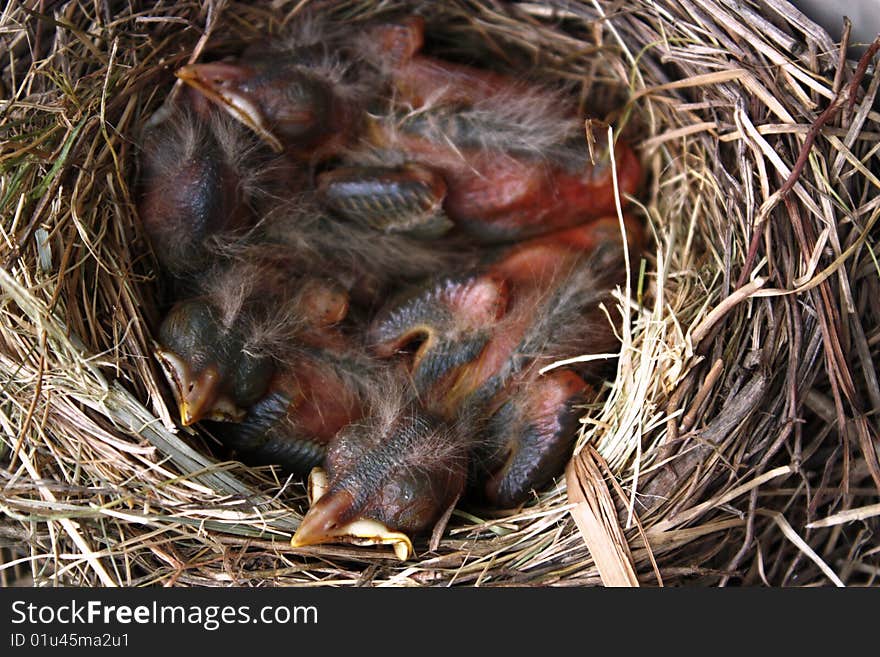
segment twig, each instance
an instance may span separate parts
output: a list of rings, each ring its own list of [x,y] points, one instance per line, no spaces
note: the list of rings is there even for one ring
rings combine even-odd
[[[713,364],[691,403],[691,408],[682,420],[682,425],[681,430],[687,432],[692,428],[697,418],[697,414],[701,406],[714,386],[724,369],[724,364],[723,360],[719,358]]]
[[[737,305],[750,297],[756,292],[763,287],[766,281],[763,277],[759,277],[742,287],[741,286],[722,301],[711,311],[706,316],[691,332],[691,342],[694,348],[696,349],[705,336],[711,331],[712,327]]]
[[[856,101],[858,87],[861,83],[871,60],[880,48],[880,36],[878,36],[860,59],[853,77],[847,86],[842,88],[810,127],[790,174],[779,189],[763,205],[760,213],[761,217],[754,230],[749,246],[744,264],[737,282],[736,288],[742,287],[751,272],[763,232],[771,210],[790,193],[807,163],[811,149],[822,128],[835,117],[846,102],[850,112]]]

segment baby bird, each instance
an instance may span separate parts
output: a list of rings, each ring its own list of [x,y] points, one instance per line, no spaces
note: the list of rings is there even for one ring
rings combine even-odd
[[[389,357],[411,344],[418,344],[411,365],[412,378],[427,409],[452,419],[464,408],[489,421],[479,427],[472,465],[484,483],[482,492],[491,505],[509,507],[521,503],[532,489],[542,485],[562,467],[572,442],[577,419],[572,407],[585,402],[589,387],[583,377],[596,374],[595,367],[554,371],[539,376],[540,367],[577,354],[614,352],[618,341],[600,305],[613,312],[612,290],[626,281],[618,220],[611,218],[514,245],[483,271],[459,278],[442,278],[378,316],[372,328],[377,355]],[[632,247],[640,242],[640,230],[634,222],[628,222],[628,238]]]
[[[339,430],[364,415],[361,403],[376,365],[362,355],[338,326],[348,313],[348,294],[327,280],[306,276],[296,276],[276,263],[236,263],[210,277],[213,283],[206,286],[204,295],[177,303],[162,323],[156,354],[173,388],[183,426],[206,420],[222,423],[213,427],[213,434],[251,465],[273,464],[295,474],[305,474],[324,459],[327,444]]]
[[[288,472],[304,475],[323,462],[328,444],[343,428],[360,419],[364,414],[363,401],[376,381],[377,366],[348,345],[336,345],[330,348],[319,349],[300,346],[286,362],[279,364],[263,396],[249,408],[242,422],[217,425],[215,433],[225,445],[239,453],[244,461],[252,465],[276,465]]]
[[[343,541],[363,545],[387,544],[393,547],[396,555],[402,560],[412,554],[411,536],[420,533],[434,524],[441,513],[453,505],[464,489],[468,474],[468,453],[469,437],[463,422],[449,422],[424,410],[402,376],[396,375],[378,379],[364,417],[341,430],[331,442],[323,466],[314,469],[309,476],[310,507],[292,540],[293,547]]]
[[[374,116],[357,149],[348,152],[342,166],[318,176],[319,192],[340,207],[339,197],[350,200],[346,214],[357,214],[368,204],[390,215],[395,204],[402,210],[413,204],[399,191],[405,178],[410,188],[420,184],[425,201],[410,224],[436,224],[440,208],[447,227],[453,227],[480,243],[501,243],[523,239],[584,223],[615,212],[618,193],[624,206],[641,185],[642,168],[633,150],[622,140],[612,147],[598,143],[605,152],[596,163],[590,161],[578,121],[559,113],[560,101],[552,95],[532,93],[506,97],[500,95],[467,109],[428,105],[415,113]],[[362,180],[360,188],[351,187],[352,178]],[[394,171],[393,183],[382,169]],[[432,180],[423,172],[432,171]]]
[[[307,513],[292,542],[295,547],[340,540],[394,544],[398,556],[410,554],[411,542],[402,538],[426,531],[457,498],[468,492],[496,506],[509,507],[523,502],[532,489],[542,486],[561,469],[572,448],[580,405],[586,401],[590,389],[584,377],[596,374],[594,366],[560,369],[541,376],[540,367],[579,353],[612,351],[617,341],[600,306],[612,307],[611,289],[626,280],[617,219],[608,219],[513,246],[475,270],[455,276],[441,276],[398,299],[376,317],[370,331],[377,356],[389,358],[402,353],[414,391],[388,400],[390,406],[341,431],[330,444],[321,496]],[[642,235],[637,224],[627,221],[630,247],[637,247]]]
[[[343,339],[334,326],[348,313],[348,294],[334,283],[312,276],[300,275],[283,259],[262,258],[249,261],[219,262],[195,282],[202,293],[174,304],[157,332],[160,345],[155,352],[172,387],[183,425],[191,425],[203,419],[222,421],[241,421],[249,408],[264,396],[287,358],[293,345],[317,349],[336,348]]]
[[[138,208],[144,227],[160,264],[172,275],[182,277],[204,268],[209,258],[207,243],[213,236],[242,231],[255,222],[254,208],[270,193],[271,178],[279,175],[278,163],[266,155],[257,139],[235,121],[210,108],[195,109],[185,102],[172,107],[166,117],[146,130],[142,144],[140,192]]]
[[[485,70],[444,61],[420,54],[424,39],[424,21],[416,16],[399,22],[375,27],[364,41],[363,50],[391,83],[393,99],[387,113],[373,111],[357,150],[348,154],[349,162],[394,167],[419,165],[442,175],[446,193],[441,206],[450,220],[473,237],[485,242],[504,242],[549,232],[615,213],[616,204],[611,151],[616,169],[617,185],[622,202],[640,186],[643,169],[627,143],[599,144],[595,151],[607,151],[595,162],[589,161],[583,133],[583,124],[570,97],[556,89]],[[386,207],[379,183],[369,190],[377,206]],[[336,171],[323,174],[333,180],[341,176],[347,182],[351,176]],[[398,190],[389,188],[386,196],[399,198]]]
[[[237,61],[190,65],[179,70],[176,75],[247,125],[275,149],[315,164],[341,159],[341,163],[319,173],[316,187],[329,208],[347,217],[367,221],[380,230],[434,239],[454,226],[483,242],[502,242],[537,235],[606,215],[616,211],[610,152],[595,162],[588,161],[582,125],[570,98],[548,87],[525,83],[508,76],[418,55],[423,39],[421,19],[397,23],[365,29],[366,36],[346,39],[341,29],[309,20],[285,41],[259,52],[247,52]],[[613,147],[620,198],[637,191],[643,171],[630,146],[620,141]]]
[[[368,72],[355,58],[347,56],[346,35],[338,28],[314,16],[298,22],[285,37],[268,44],[254,44],[234,60],[187,65],[175,71],[178,77],[252,130],[275,151],[309,161],[318,161],[340,148],[359,129],[366,101],[375,87]]]

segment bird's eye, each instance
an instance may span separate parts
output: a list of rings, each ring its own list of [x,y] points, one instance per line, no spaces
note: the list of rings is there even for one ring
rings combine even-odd
[[[406,504],[411,503],[415,499],[416,495],[415,491],[412,486],[403,486],[401,492],[401,501]]]
[[[265,356],[249,354],[244,352],[238,362],[232,379],[234,383],[234,396],[237,402],[243,406],[249,406],[256,402],[265,392],[275,369],[274,365],[271,359]]]
[[[424,483],[421,483],[410,477],[404,476],[394,482],[393,490],[386,490],[385,498],[388,502],[385,511],[390,525],[401,531],[420,531],[432,521],[436,514],[436,501],[430,493],[424,489]]]

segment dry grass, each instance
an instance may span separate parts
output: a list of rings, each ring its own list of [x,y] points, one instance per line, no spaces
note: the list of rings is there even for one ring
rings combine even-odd
[[[276,32],[306,6],[354,22],[419,3],[284,1],[254,7],[234,2],[185,3],[160,1],[148,3],[10,2],[0,18],[0,391],[0,549],[2,582],[44,585],[493,585],[668,584],[872,585],[880,576],[878,426],[880,391],[874,366],[880,346],[880,280],[875,248],[880,207],[880,114],[872,109],[880,82],[869,56],[861,70],[817,27],[782,0],[656,0],[519,3],[469,2],[423,3],[438,51],[477,53],[504,69],[528,68],[581,86],[583,103],[618,132],[637,140],[651,179],[639,207],[654,239],[650,255],[632,265],[640,282],[618,296],[631,321],[619,329],[624,343],[616,378],[588,416],[567,477],[516,512],[457,511],[436,550],[402,564],[378,549],[338,547],[292,550],[286,545],[304,507],[302,483],[212,458],[210,436],[176,430],[166,407],[167,395],[149,352],[162,292],[132,204],[139,127],[173,87],[172,69],[197,57],[230,51],[255,33]]]

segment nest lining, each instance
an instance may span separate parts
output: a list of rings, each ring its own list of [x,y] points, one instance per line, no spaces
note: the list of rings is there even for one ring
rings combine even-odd
[[[156,3],[136,13],[124,2],[105,16],[77,3],[50,4],[46,15],[15,6],[4,14],[2,187],[0,370],[2,376],[0,501],[4,583],[99,585],[217,585],[312,584],[343,585],[683,583],[872,584],[880,571],[876,502],[880,484],[876,417],[880,394],[873,365],[880,340],[876,257],[878,113],[872,109],[879,79],[846,59],[823,31],[782,0],[742,3],[728,0],[510,3],[282,2],[256,7],[234,2]],[[634,287],[618,296],[631,321],[620,328],[623,345],[615,379],[587,416],[567,475],[520,510],[497,512],[460,508],[440,543],[402,565],[382,550],[337,546],[291,551],[286,544],[305,506],[302,483],[211,457],[217,447],[203,431],[175,433],[164,384],[149,353],[163,293],[132,202],[140,127],[173,88],[171,70],[194,59],[231,52],[255,34],[277,33],[306,9],[356,24],[396,12],[424,13],[436,52],[575,84],[586,109],[636,144],[650,178],[637,208],[654,240]]]

